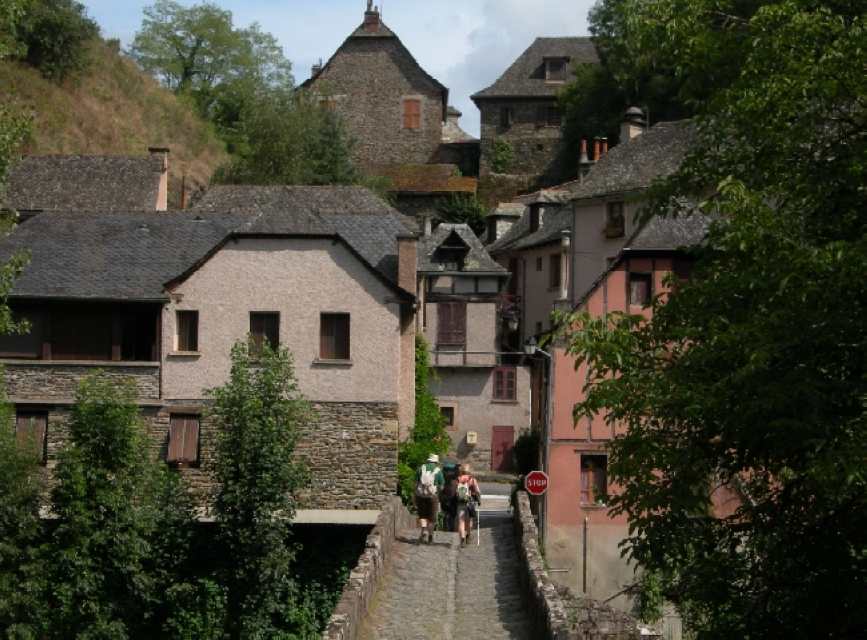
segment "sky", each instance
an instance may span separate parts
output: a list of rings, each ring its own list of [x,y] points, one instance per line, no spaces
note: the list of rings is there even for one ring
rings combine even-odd
[[[587,14],[594,0],[373,0],[381,8],[383,20],[400,38],[424,69],[450,89],[450,103],[462,111],[461,126],[476,137],[479,131],[479,112],[468,96],[490,85],[538,36],[587,35]],[[215,4],[232,11],[235,27],[244,27],[255,21],[278,39],[287,58],[293,63],[296,82],[301,83],[309,77],[311,66],[320,59],[327,60],[342,42],[362,21],[366,0],[213,0]],[[88,12],[100,25],[104,38],[119,38],[126,49],[142,22],[142,9],[153,0],[82,0]],[[188,6],[196,2],[181,0],[181,4]]]

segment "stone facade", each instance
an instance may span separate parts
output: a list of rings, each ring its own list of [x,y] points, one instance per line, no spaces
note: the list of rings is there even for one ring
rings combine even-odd
[[[120,363],[112,362],[86,363],[70,361],[16,360],[4,360],[0,362],[3,367],[7,394],[11,399],[46,400],[72,399],[81,380],[96,369],[100,369],[104,375],[116,380],[130,380],[134,383],[138,397],[142,400],[157,400],[160,396],[160,366],[156,363]]]
[[[479,103],[481,122],[481,142],[480,175],[485,176],[494,173],[524,176],[531,180],[533,185],[541,187],[557,184],[568,178],[574,178],[577,171],[577,157],[574,164],[565,159],[559,120],[549,122],[541,117],[551,109],[557,110],[557,98],[537,98],[532,100],[522,99],[506,99],[488,100]],[[507,143],[512,149],[512,160],[506,167],[495,166],[495,145],[497,141]],[[511,125],[503,126],[501,115],[502,109],[509,109],[512,115]]]
[[[360,29],[348,38],[322,69],[303,86],[323,99],[341,116],[351,136],[355,139],[354,160],[364,167],[379,164],[427,163],[434,161],[441,142],[447,90],[422,69],[396,35],[380,23],[377,31]],[[407,99],[420,101],[419,128],[405,128],[404,123],[404,104]]]

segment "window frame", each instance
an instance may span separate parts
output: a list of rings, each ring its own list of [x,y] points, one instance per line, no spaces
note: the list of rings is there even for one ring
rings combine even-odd
[[[321,312],[319,332],[320,339],[319,354],[319,360],[324,361],[351,361],[351,314],[348,312]],[[338,332],[333,333],[333,353],[329,355],[325,353],[325,342],[326,336],[325,331],[326,325],[326,321],[331,322],[339,319],[341,320],[345,319],[345,351],[338,353]]]
[[[17,446],[22,447],[27,443],[20,427],[23,419],[28,419],[32,421],[35,418],[41,418],[43,423],[39,426],[41,433],[37,432],[38,438],[36,442],[38,446],[35,450],[39,463],[43,465],[47,463],[47,450],[49,415],[48,411],[43,410],[21,409],[16,409],[15,416],[15,436]],[[25,437],[29,439],[30,435]]]
[[[175,351],[180,352],[195,353],[199,352],[199,310],[176,310],[175,321]],[[182,345],[182,315],[194,319],[193,325],[194,329],[194,341],[193,348],[184,348],[184,346],[189,347],[190,345]]]
[[[180,467],[191,467],[199,465],[201,456],[201,414],[176,412],[169,415],[169,426],[166,459],[168,464]],[[173,444],[178,436],[182,438],[180,445]],[[190,436],[191,427],[194,431],[194,436]],[[183,420],[183,423],[175,422]],[[176,453],[173,455],[173,448]]]
[[[545,79],[546,83],[552,83],[561,84],[567,82],[568,68],[568,58],[562,57],[551,57],[545,59]],[[559,63],[561,66],[559,72],[558,77],[554,77],[552,71],[552,63]]]
[[[441,414],[446,417],[445,412],[447,411],[451,413],[451,422],[446,418],[446,429],[450,431],[457,431],[458,415],[457,405],[450,403],[438,403],[438,408]]]
[[[607,453],[588,452],[580,453],[579,466],[579,502],[582,507],[595,507],[602,508],[606,506],[608,491],[608,484],[607,471],[608,457]],[[601,459],[602,464],[598,466],[591,466],[587,463],[592,462],[598,464]]]
[[[279,348],[280,344],[280,312],[276,311],[249,311],[249,322],[250,348],[251,354],[256,355],[261,354],[265,338],[268,339],[267,332],[267,326],[263,326],[262,340],[258,340],[257,335],[254,331],[254,317],[260,316],[264,319],[273,316],[276,320],[276,328],[275,326],[276,339],[269,345],[272,350]]]
[[[416,131],[421,130],[422,116],[422,99],[419,97],[406,97],[402,99],[402,129],[407,130]],[[408,108],[410,104],[415,105],[416,109],[414,113]]]
[[[499,125],[501,129],[506,130],[511,129],[514,124],[514,108],[511,106],[501,106],[499,112]]]
[[[610,239],[623,237],[625,234],[625,203],[621,200],[611,201],[606,203],[605,218],[605,226],[604,230],[606,238]]]
[[[549,290],[559,290],[562,286],[562,257],[560,253],[549,254]]]
[[[503,365],[494,368],[493,380],[492,399],[493,402],[498,402],[517,403],[517,367],[513,366]]]
[[[653,284],[653,273],[642,271],[627,271],[627,304],[630,306],[637,306],[646,307],[652,302],[654,293]],[[633,299],[633,281],[640,281],[646,284],[646,294],[645,299],[641,301],[637,301]]]

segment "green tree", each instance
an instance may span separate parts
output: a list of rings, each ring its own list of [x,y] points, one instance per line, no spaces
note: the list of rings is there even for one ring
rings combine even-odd
[[[415,488],[415,474],[421,465],[432,452],[441,456],[447,453],[451,443],[446,428],[445,420],[429,388],[429,383],[432,372],[429,360],[429,347],[425,339],[420,335],[416,337],[415,360],[415,395],[416,413],[414,426],[408,439],[400,444],[398,470],[400,495],[407,506],[412,504]]]
[[[39,560],[38,551],[43,532],[39,512],[41,493],[43,488],[39,462],[42,458],[34,453],[38,446],[22,446],[16,439],[15,431],[9,426],[14,424],[14,410],[6,401],[5,392],[0,400],[0,459],[0,628],[8,638],[35,638],[39,613],[42,609],[41,594],[44,587],[43,566]]]
[[[364,183],[364,179],[350,160],[351,142],[339,118],[306,95],[280,90],[263,90],[241,108],[234,135],[237,142],[235,157],[215,173],[214,181],[220,183],[249,184],[351,184]]]
[[[475,194],[454,193],[438,204],[438,211],[442,216],[443,220],[450,223],[467,224],[478,236],[486,230],[485,214],[487,210]]]
[[[255,23],[246,28],[234,28],[231,12],[208,2],[187,7],[171,0],[159,0],[145,8],[142,29],[136,34],[130,53],[145,70],[154,74],[167,86],[178,93],[192,96],[204,116],[225,118],[232,111],[231,104],[241,96],[250,97],[260,87],[291,89],[294,82],[291,72],[291,65],[274,37]],[[218,126],[232,126],[232,121],[214,120]]]
[[[38,69],[45,77],[60,81],[71,75],[81,72],[86,69],[89,63],[89,43],[100,35],[98,25],[88,17],[84,5],[74,0],[28,0],[24,5],[25,9],[17,26],[16,35],[20,49],[19,53],[27,63]]]
[[[862,275],[867,266],[867,90],[864,6],[850,3],[791,0],[743,2],[617,0],[631,26],[624,43],[640,62],[674,69],[680,95],[696,107],[700,136],[678,175],[654,190],[646,215],[668,215],[679,202],[702,196],[701,208],[715,220],[690,282],[678,285],[666,302],[655,300],[653,320],[616,314],[594,319],[582,314],[571,318],[570,352],[590,365],[586,400],[576,407],[576,415],[601,412],[628,429],[611,447],[611,476],[624,490],[610,498],[615,512],[629,516],[628,553],[660,579],[662,595],[676,604],[697,637],[857,637],[867,625],[867,416],[867,326],[864,321],[867,286]],[[736,514],[710,518],[713,488],[734,490],[742,497]]]
[[[228,630],[232,638],[290,638],[292,633],[317,633],[312,618],[305,610],[292,567],[295,550],[289,539],[291,522],[296,507],[295,492],[307,482],[304,465],[292,460],[299,430],[310,420],[310,408],[299,392],[290,355],[286,350],[263,349],[261,354],[252,355],[247,344],[239,343],[232,348],[230,378],[226,384],[211,391],[214,402],[212,414],[218,433],[213,468],[218,484],[215,499],[217,540],[227,561],[219,579],[225,589]]]
[[[43,553],[49,572],[43,635],[52,638],[102,638],[151,637],[159,634],[165,589],[174,583],[187,558],[184,543],[192,524],[191,506],[176,477],[163,465],[142,454],[148,449],[135,402],[135,389],[132,382],[121,384],[98,373],[81,381],[69,424],[70,441],[55,469],[56,485],[52,492],[52,509],[58,520]]]

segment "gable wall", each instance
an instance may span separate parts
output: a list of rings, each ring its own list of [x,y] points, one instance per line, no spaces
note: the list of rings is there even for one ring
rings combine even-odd
[[[397,163],[427,163],[433,160],[441,142],[442,130],[442,95],[394,38],[371,38],[352,38],[337,53],[311,87],[313,92],[326,95],[335,100],[335,109],[344,120],[350,133],[355,139],[354,159],[362,165]],[[417,130],[403,129],[403,98],[421,98],[421,127]]]

